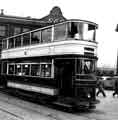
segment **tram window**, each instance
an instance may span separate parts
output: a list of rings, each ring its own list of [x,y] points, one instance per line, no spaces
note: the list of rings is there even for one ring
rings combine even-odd
[[[94,72],[94,65],[93,61],[89,60],[84,60],[84,73],[86,74]]]
[[[20,47],[21,45],[21,36],[18,36],[14,38],[15,42],[15,47]]]
[[[88,24],[84,24],[84,30],[83,34],[84,40],[91,40],[91,41],[95,40],[95,29],[96,29],[94,25]]]
[[[77,59],[77,73],[81,74],[82,72],[82,60],[81,59]]]
[[[15,70],[15,66],[13,65],[9,65],[8,68],[8,74],[14,74]]]
[[[51,77],[51,64],[41,64],[41,77]]]
[[[76,39],[83,39],[83,23],[79,22],[81,23],[76,22],[72,22],[70,28],[71,26],[70,30],[71,28],[71,33],[70,31],[71,37],[74,37]]]
[[[67,32],[68,30],[68,37],[70,38],[74,38],[80,40],[78,39],[85,40],[93,40],[91,41],[95,40],[95,29],[96,29],[94,25],[80,22],[70,22],[66,25],[68,26]]]
[[[25,75],[29,75],[30,71],[30,65],[26,64],[22,65],[22,74]]]
[[[40,76],[40,65],[38,64],[32,64],[31,67],[31,76]]]
[[[54,27],[54,41],[57,41],[64,40],[66,36],[66,24],[61,24],[63,25],[58,25]]]
[[[2,48],[5,49],[7,48],[7,40],[6,39],[2,41]]]
[[[14,48],[14,38],[11,38],[7,41],[9,42],[8,47],[9,48]]]
[[[18,75],[22,75],[21,66],[22,65],[18,64],[16,65],[15,66],[15,74]]]
[[[36,32],[31,33],[31,44],[35,44],[40,42],[40,33],[42,32],[38,31],[34,31]]]
[[[2,72],[3,74],[7,74],[7,62],[2,62]]]
[[[93,60],[89,60],[79,59],[77,61],[77,73],[80,74],[87,74],[91,73],[95,71],[95,62]]]
[[[51,42],[52,38],[52,29],[50,28],[46,29],[45,29],[41,31],[42,41],[44,43],[46,43]]]
[[[29,34],[24,34],[23,37],[23,45],[26,46],[24,45],[29,45],[30,43],[30,34],[28,33]]]

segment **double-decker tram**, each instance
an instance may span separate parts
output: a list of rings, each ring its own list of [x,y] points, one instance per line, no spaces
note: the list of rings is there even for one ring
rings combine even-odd
[[[97,56],[97,43],[95,39],[96,31],[98,25],[92,22],[83,20],[69,20],[62,22],[42,28],[10,37],[2,40],[2,47],[1,58],[2,64],[1,81],[5,88],[22,91],[30,93],[38,99],[58,105],[76,108],[82,108],[80,107],[89,108],[93,108],[94,105],[95,107],[96,99],[95,93],[96,89],[96,79],[92,76],[95,72],[96,68]]]

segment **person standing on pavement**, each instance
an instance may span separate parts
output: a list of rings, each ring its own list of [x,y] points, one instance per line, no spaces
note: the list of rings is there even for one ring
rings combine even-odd
[[[113,98],[116,94],[118,97],[118,77],[115,81],[114,85],[114,89]]]
[[[101,77],[97,82],[97,84],[98,90],[96,94],[98,96],[101,92],[103,96],[106,97],[106,95],[104,91],[104,85],[102,79],[101,81]]]

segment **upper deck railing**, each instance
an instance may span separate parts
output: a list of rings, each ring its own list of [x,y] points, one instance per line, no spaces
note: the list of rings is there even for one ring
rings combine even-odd
[[[9,37],[5,39],[3,39],[2,44],[2,49],[9,49],[21,47],[30,45],[39,44],[55,42],[59,41],[68,40],[74,40],[72,39],[79,40],[83,40],[88,41],[95,42],[96,32],[97,26],[98,25],[92,22],[80,20],[69,20],[67,21],[53,25],[48,26],[43,28],[41,28],[31,31],[17,35]]]

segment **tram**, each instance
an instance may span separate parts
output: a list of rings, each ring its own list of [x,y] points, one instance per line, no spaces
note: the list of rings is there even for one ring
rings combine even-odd
[[[96,29],[99,27],[96,23],[88,21],[82,20],[72,19],[74,20],[69,20],[38,29],[20,34],[3,39],[2,43],[1,60],[2,64],[1,77],[1,82],[5,88],[27,92],[29,92],[36,96],[40,100],[50,102],[56,105],[59,105],[76,108],[91,108],[95,107],[96,101],[96,97],[95,93],[96,89],[96,79],[94,79],[93,75],[96,69],[97,55],[97,43],[95,39],[96,33]]]

